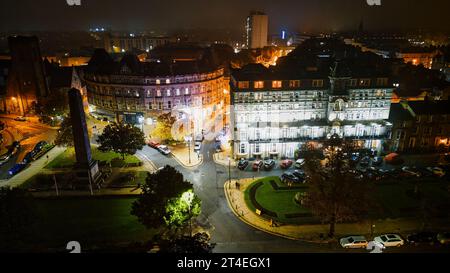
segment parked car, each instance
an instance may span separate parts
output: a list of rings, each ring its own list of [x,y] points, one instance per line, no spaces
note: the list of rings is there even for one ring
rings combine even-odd
[[[374,238],[374,241],[379,243],[386,247],[399,247],[403,245],[404,245],[404,240],[397,234],[384,234],[386,235],[381,235]]]
[[[264,169],[267,170],[271,170],[275,165],[275,161],[272,159],[266,159],[264,162]]]
[[[280,163],[280,168],[284,169],[288,169],[289,168],[293,165],[293,161],[288,159],[284,159],[286,160],[282,160]]]
[[[171,150],[165,145],[159,145],[157,149],[163,154],[165,155],[169,155],[171,152]]]
[[[263,161],[259,160],[257,160],[253,162],[252,167],[253,171],[257,171],[261,169],[263,166]]]
[[[295,170],[292,174],[298,178],[299,180],[299,182],[304,182],[305,178],[306,180],[306,175],[304,171],[302,170]]]
[[[239,160],[238,165],[238,169],[243,170],[245,170],[249,164],[249,161],[245,159],[244,160],[243,158]]]
[[[194,151],[200,151],[202,146],[202,143],[200,142],[195,142],[194,149]]]
[[[442,177],[445,176],[445,172],[442,168],[438,167],[428,167],[427,170],[428,170],[434,174],[434,175],[438,177]]]
[[[25,170],[26,164],[24,163],[19,163],[15,165],[8,171],[8,174],[11,176],[13,176],[17,174],[23,170],[24,168]]]
[[[437,235],[437,241],[442,244],[450,244],[450,232],[442,232]]]
[[[31,163],[34,159],[34,158],[37,153],[37,151],[33,150],[32,151],[27,153],[24,158],[23,161],[23,163],[27,164]]]
[[[44,146],[48,144],[46,141],[41,141],[39,142],[35,145],[35,146],[33,150],[37,152],[41,151]]]
[[[22,116],[19,116],[13,119],[16,121],[18,121],[22,122],[27,121],[26,117]]]
[[[372,161],[372,165],[375,166],[379,166],[383,163],[383,159],[384,158],[380,157],[376,156],[378,157],[374,157]]]
[[[433,244],[437,242],[437,233],[433,232],[417,232],[419,233],[414,233],[407,236],[407,242],[411,244],[417,244],[426,243]]]
[[[368,243],[367,239],[363,236],[349,236],[340,239],[340,245],[344,248],[366,248],[368,244]]]
[[[420,172],[419,172],[415,169],[408,166],[404,166],[403,168],[402,166],[402,171],[406,173],[411,175],[412,176],[419,177],[421,176]]]
[[[287,173],[283,173],[281,177],[282,182],[287,182],[298,183],[300,182],[298,178],[296,176],[289,172],[285,172]]]
[[[361,159],[360,164],[362,166],[367,166],[369,165],[371,160],[370,157],[366,156]]]
[[[298,159],[295,164],[294,167],[298,169],[302,168],[305,163],[305,159]]]
[[[156,149],[160,146],[160,143],[159,143],[155,141],[151,141],[148,143],[148,147],[149,146]]]

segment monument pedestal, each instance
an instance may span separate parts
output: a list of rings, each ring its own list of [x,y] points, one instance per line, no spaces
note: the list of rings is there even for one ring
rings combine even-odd
[[[74,167],[74,172],[76,176],[77,181],[82,182],[86,182],[87,186],[90,183],[95,184],[100,177],[101,172],[100,174],[98,163],[98,161],[97,161],[92,160],[88,166],[82,166],[78,164]],[[89,178],[90,175],[90,180]]]

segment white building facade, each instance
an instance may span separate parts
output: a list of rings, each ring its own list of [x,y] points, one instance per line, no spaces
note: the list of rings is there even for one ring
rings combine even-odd
[[[278,80],[283,75],[274,75],[270,72],[266,73],[254,73],[246,74],[244,70],[233,73],[231,83],[232,94],[231,98],[232,110],[231,118],[233,130],[233,154],[234,158],[277,157],[284,157],[293,158],[296,150],[306,143],[318,143],[334,134],[338,134],[342,138],[356,139],[361,147],[376,150],[381,150],[383,141],[390,135],[389,113],[393,88],[389,86],[388,78],[384,77],[364,78],[355,78],[350,75],[341,76],[336,66],[329,77],[299,78]]]

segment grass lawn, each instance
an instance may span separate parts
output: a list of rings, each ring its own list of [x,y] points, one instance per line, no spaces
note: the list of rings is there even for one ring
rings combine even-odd
[[[46,168],[48,169],[67,168],[72,166],[75,162],[75,157],[74,148],[69,148],[61,154],[47,165]],[[94,160],[102,161],[110,164],[114,160],[121,160],[122,158],[120,154],[113,152],[101,152],[96,148],[92,148],[92,156]],[[141,162],[136,156],[132,155],[126,155],[124,162],[126,164],[135,164]]]
[[[75,198],[53,199],[43,199],[36,201],[39,218],[36,229],[35,237],[40,246],[56,247],[60,247],[64,248],[67,242],[74,240],[80,242],[81,246],[85,245],[92,246],[96,244],[107,243],[124,243],[137,241],[142,242],[151,239],[155,232],[154,230],[147,230],[143,225],[139,223],[136,217],[130,214],[132,204],[136,198],[128,197],[105,197],[101,198]]]
[[[132,172],[121,172],[119,176],[109,183],[109,186],[116,186],[114,187],[121,186],[135,186],[138,184],[144,184],[148,175],[148,171],[134,171]]]
[[[374,213],[378,219],[410,217],[418,218],[422,216],[421,204],[422,200],[413,195],[415,184],[413,180],[401,180],[399,181],[386,181],[389,183],[376,183],[372,194],[376,203],[381,207],[381,211],[376,211],[374,207]],[[279,186],[287,186],[280,182],[279,177],[268,177],[255,181],[252,185],[262,181],[263,185],[256,190],[256,199],[259,204],[266,209],[277,213],[278,220],[285,223],[299,223],[314,222],[314,217],[308,217],[286,218],[286,214],[299,213],[307,213],[311,211],[295,203],[294,198],[296,193],[302,191],[307,191],[307,188],[303,189],[287,190],[274,190],[269,181],[274,180]],[[450,194],[447,189],[448,182],[433,180],[429,180],[421,183],[420,190],[424,199],[429,212],[429,217],[434,217],[441,218],[450,217]],[[245,190],[245,200],[248,207],[253,211],[256,211],[250,199],[249,193],[251,185]]]
[[[312,217],[286,218],[286,214],[299,213],[308,213],[311,211],[303,207],[296,203],[294,199],[296,193],[301,192],[307,189],[281,190],[274,190],[269,181],[274,180],[280,187],[285,187],[286,185],[282,183],[278,177],[267,177],[257,181],[258,182],[262,180],[264,184],[256,190],[256,199],[259,204],[265,208],[269,210],[277,213],[277,217],[279,221],[286,223],[291,223],[310,222]],[[255,208],[250,200],[249,193],[251,186],[249,186],[245,192],[245,198],[246,204],[250,207],[252,211],[255,211]]]

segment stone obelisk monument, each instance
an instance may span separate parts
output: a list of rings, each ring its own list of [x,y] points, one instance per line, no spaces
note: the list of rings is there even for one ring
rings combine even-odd
[[[75,171],[79,180],[88,180],[92,190],[92,183],[96,181],[99,173],[98,162],[93,160],[92,157],[90,144],[85,115],[81,94],[78,89],[72,88],[69,92],[69,103],[74,143],[76,159]]]

